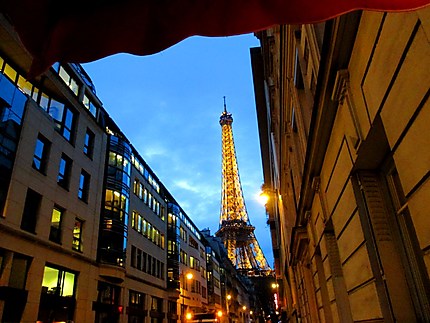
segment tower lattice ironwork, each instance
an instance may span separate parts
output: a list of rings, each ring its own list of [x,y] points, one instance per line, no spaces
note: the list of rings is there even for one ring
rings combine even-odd
[[[240,273],[249,276],[270,274],[271,270],[254,234],[255,227],[251,225],[246,208],[240,180],[233,136],[232,125],[233,119],[231,113],[227,112],[226,106],[224,101],[224,110],[219,121],[222,128],[222,186],[221,209],[219,230],[216,232],[216,236],[220,237],[227,250],[228,257],[232,262]]]

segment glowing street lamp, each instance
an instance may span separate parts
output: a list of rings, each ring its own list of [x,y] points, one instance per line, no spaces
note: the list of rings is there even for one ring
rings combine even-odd
[[[187,281],[184,281],[183,284],[184,286],[182,288],[182,307],[181,314],[183,315],[185,311],[185,294],[184,290],[189,287],[187,287]],[[190,272],[183,276],[188,280],[191,280],[193,278],[193,274]],[[187,313],[186,316],[191,315],[191,313]]]
[[[278,292],[279,284],[274,282],[274,283],[271,284],[271,286],[274,291],[274,297],[275,309],[278,310],[279,306],[279,294]]]
[[[257,197],[260,204],[262,205],[266,205],[268,203],[269,199],[269,195],[267,193],[261,192]]]
[[[229,307],[229,301],[230,301],[232,297],[229,293],[226,297],[227,298],[226,303],[226,307],[228,322],[230,322]]]
[[[264,184],[261,187],[261,192],[258,197],[257,196],[259,202],[263,205],[267,205],[270,200],[274,200],[275,202],[276,198],[282,199],[281,198],[281,196],[279,195],[277,190],[269,187],[268,185]]]

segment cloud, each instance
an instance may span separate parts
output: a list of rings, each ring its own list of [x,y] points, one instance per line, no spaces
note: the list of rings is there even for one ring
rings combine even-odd
[[[198,193],[199,191],[196,186],[191,185],[187,180],[176,180],[178,181],[174,181],[174,185],[179,188],[182,189],[195,193]]]

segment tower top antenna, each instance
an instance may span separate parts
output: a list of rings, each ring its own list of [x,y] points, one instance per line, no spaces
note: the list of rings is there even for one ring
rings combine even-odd
[[[220,120],[220,124],[222,125],[227,124],[231,124],[233,121],[232,114],[227,112],[226,103],[226,96],[223,96],[224,104],[224,110],[221,115]]]

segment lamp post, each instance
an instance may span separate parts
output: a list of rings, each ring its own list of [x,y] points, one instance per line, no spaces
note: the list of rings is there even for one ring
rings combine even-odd
[[[187,281],[192,279],[193,278],[193,274],[189,272],[185,275],[184,276],[183,284],[182,289],[182,313],[181,313],[183,317],[186,317],[185,300],[185,290],[189,289],[188,288],[188,284]]]
[[[243,322],[246,323],[247,322],[246,317],[246,311],[247,307],[245,305],[242,307],[243,313]]]
[[[280,306],[279,305],[279,285],[277,281],[277,279],[275,282],[271,284],[271,286],[273,290],[274,294],[273,293],[274,299],[274,304],[275,306],[274,311],[276,316],[276,320],[278,320],[279,310]]]
[[[229,301],[230,301],[232,297],[229,293],[226,297],[226,305],[227,317],[229,323],[230,321],[229,306]]]

